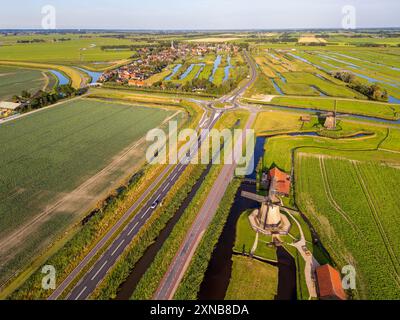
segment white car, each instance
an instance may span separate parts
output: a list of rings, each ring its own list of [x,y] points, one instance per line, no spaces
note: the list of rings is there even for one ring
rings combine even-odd
[[[151,205],[151,209],[153,209],[157,208],[158,204],[159,206],[159,201],[156,201]]]

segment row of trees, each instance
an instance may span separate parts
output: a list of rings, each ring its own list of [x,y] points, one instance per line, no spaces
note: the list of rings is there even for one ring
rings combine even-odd
[[[359,92],[364,95],[373,100],[380,101],[388,101],[388,94],[386,90],[376,84],[369,85],[363,84],[359,81],[358,81],[353,73],[346,71],[336,71],[332,72],[332,76],[348,84],[349,87]]]
[[[60,85],[50,92],[40,90],[33,95],[29,92],[25,90],[21,92],[20,96],[15,95],[13,98],[13,102],[17,102],[22,104],[21,112],[26,112],[32,110],[38,109],[55,103],[62,99],[68,98],[76,96],[81,95],[87,92],[86,88],[75,89],[70,85]]]

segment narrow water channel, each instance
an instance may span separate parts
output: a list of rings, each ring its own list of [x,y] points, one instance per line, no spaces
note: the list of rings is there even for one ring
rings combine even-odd
[[[259,207],[259,203],[240,196],[242,191],[256,192],[256,186],[246,183],[242,183],[236,195],[235,200],[222,233],[214,250],[198,295],[198,300],[224,300],[231,278],[232,268],[232,261],[233,249],[236,236],[236,227],[238,219],[243,212],[249,209],[254,209]],[[277,299],[290,300],[296,297],[296,268],[294,259],[282,248],[280,248],[278,254],[279,282]],[[263,156],[264,152],[265,137],[258,137],[256,143],[254,157],[255,164],[259,163]],[[256,170],[246,178],[255,179],[257,174]]]
[[[218,55],[214,62],[213,70],[211,75],[209,79],[210,82],[213,82],[214,80],[215,74],[218,68],[221,63],[222,59],[222,56],[220,55]]]
[[[165,81],[167,81],[171,80],[174,75],[175,77],[175,75],[179,70],[182,66],[182,64],[177,64],[173,69],[171,74],[165,78]]]
[[[120,287],[117,294],[116,300],[129,300],[136,288],[140,280],[152,263],[166,240],[170,235],[174,227],[179,220],[197,192],[211,168],[212,164],[208,165],[208,166],[185,199],[182,204],[173,217],[167,224],[165,228],[161,232],[153,244],[147,248],[144,254],[134,267],[127,279]]]
[[[50,70],[51,73],[57,77],[58,81],[58,85],[68,85],[70,82],[69,78],[68,78],[62,73],[58,71],[54,70]]]

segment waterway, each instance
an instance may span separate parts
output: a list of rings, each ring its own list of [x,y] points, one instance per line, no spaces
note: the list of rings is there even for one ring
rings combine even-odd
[[[314,85],[309,86],[316,91],[321,97],[326,97],[327,95],[320,90],[319,89],[319,88]]]
[[[298,136],[302,136],[319,137],[325,137],[320,135],[316,132],[298,132],[294,133],[290,133],[287,135],[295,137]],[[366,137],[371,136],[371,134],[364,133],[360,133],[355,135],[343,138],[341,138],[342,140],[345,139],[350,139]]]
[[[56,76],[58,80],[58,85],[68,85],[70,83],[70,79],[68,78],[62,73],[58,71],[54,70],[49,70],[52,74]]]
[[[214,80],[215,74],[218,68],[221,63],[222,59],[222,56],[220,55],[218,55],[214,62],[214,65],[212,73],[209,79],[210,82],[213,82]]]
[[[174,75],[175,77],[175,75],[179,70],[182,66],[182,64],[177,64],[173,69],[171,74],[165,78],[165,81],[167,81],[171,80]]]
[[[271,80],[275,89],[279,94],[280,95],[285,95],[274,79],[271,78]]]
[[[152,245],[149,246],[143,255],[136,264],[127,279],[120,287],[117,294],[117,300],[129,300],[136,288],[140,280],[152,263],[166,240],[170,235],[175,225],[179,221],[187,207],[188,207],[213,165],[210,164],[203,173],[183,202],[172,218],[168,222],[165,228],[161,231],[159,235]]]
[[[193,69],[195,65],[196,64],[191,64],[187,69],[180,77],[179,79],[182,80],[184,80],[190,73]]]
[[[256,192],[256,186],[243,182],[239,188],[226,223],[216,246],[214,250],[198,295],[198,300],[224,300],[232,274],[232,261],[233,251],[236,235],[236,224],[241,214],[246,210],[258,208],[260,203],[241,197],[241,191]],[[278,266],[279,272],[279,282],[277,295],[277,299],[286,300],[296,299],[296,267],[294,259],[282,248],[277,250],[278,263],[273,265]],[[253,159],[257,165],[264,155],[264,145],[266,140],[265,136],[257,138]],[[255,179],[257,174],[256,169],[246,178],[251,179]]]
[[[228,65],[225,67],[224,72],[224,77],[223,82],[227,81],[229,79],[230,71],[233,66],[231,64],[231,58],[232,57],[228,56],[227,61]]]
[[[400,87],[396,84],[391,83],[375,79],[365,75],[359,73],[355,73],[353,72],[355,75],[366,80],[367,80],[372,83],[378,83],[378,82],[397,88]],[[306,59],[291,53],[288,54],[297,59],[313,66],[319,69],[329,73],[329,71],[311,62]],[[389,96],[389,103],[400,104],[400,99],[396,98],[392,96]],[[330,59],[339,61],[338,59],[332,58]],[[329,57],[327,56],[321,55],[324,57]],[[357,68],[359,66],[353,65]]]
[[[76,68],[78,69],[89,75],[92,78],[91,83],[92,84],[97,83],[97,82],[102,75],[104,73],[100,72],[97,72],[89,70],[79,67]]]
[[[199,63],[197,64],[191,64],[183,74],[181,75],[180,80],[184,80],[193,70],[195,66],[201,66],[200,70],[199,70],[194,78],[194,79],[198,78],[198,77],[202,71],[204,69],[205,65],[204,63]]]
[[[287,80],[281,73],[277,72],[276,73],[283,83],[287,83]]]

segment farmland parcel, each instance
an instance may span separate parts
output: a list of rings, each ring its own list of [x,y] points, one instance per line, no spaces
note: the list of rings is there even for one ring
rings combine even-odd
[[[0,275],[1,281],[28,259],[27,250],[32,254],[47,243],[73,222],[82,217],[82,213],[94,206],[111,188],[115,188],[121,179],[132,173],[142,164],[145,146],[143,139],[148,130],[161,125],[164,121],[174,115],[175,111],[152,108],[137,107],[130,105],[104,102],[95,100],[77,99],[30,115],[20,119],[0,126],[0,148],[2,152],[0,158],[0,235],[2,245],[0,249]]]

